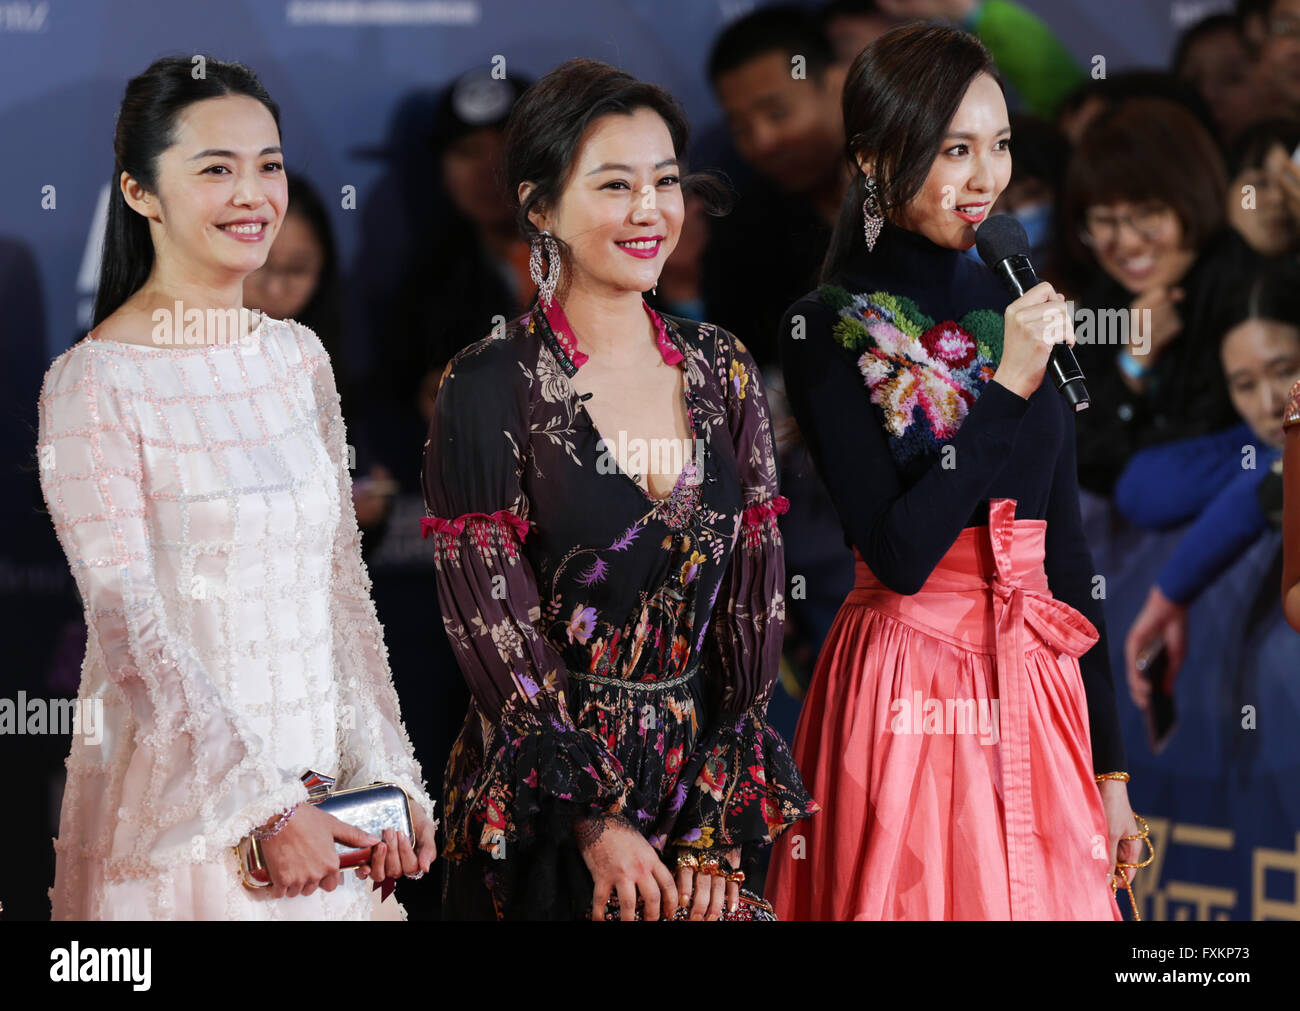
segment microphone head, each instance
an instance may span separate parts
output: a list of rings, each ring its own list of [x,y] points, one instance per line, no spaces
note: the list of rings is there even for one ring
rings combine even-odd
[[[1030,249],[1027,234],[1022,224],[1014,217],[1008,214],[998,214],[988,217],[976,230],[976,249],[983,262],[991,269],[996,269],[997,264],[1014,255],[1028,256]]]

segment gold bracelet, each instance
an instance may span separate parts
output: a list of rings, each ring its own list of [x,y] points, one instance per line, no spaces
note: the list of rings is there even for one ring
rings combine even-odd
[[[1126,783],[1130,782],[1130,776],[1127,772],[1118,771],[1094,775],[1095,781],[1099,783],[1106,780],[1113,780]]]

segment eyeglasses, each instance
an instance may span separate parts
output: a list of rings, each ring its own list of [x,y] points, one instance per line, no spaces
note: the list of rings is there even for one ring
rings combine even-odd
[[[1151,241],[1159,238],[1172,216],[1172,209],[1162,205],[1150,205],[1122,215],[1089,212],[1086,216],[1085,222],[1079,233],[1080,240],[1088,247],[1106,246],[1112,244],[1118,237],[1120,225],[1127,225],[1142,238]]]

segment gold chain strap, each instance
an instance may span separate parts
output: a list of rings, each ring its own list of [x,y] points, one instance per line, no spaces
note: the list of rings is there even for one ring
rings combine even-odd
[[[1140,826],[1139,832],[1134,835],[1121,836],[1121,840],[1142,840],[1146,845],[1149,854],[1142,863],[1129,863],[1117,860],[1115,868],[1111,874],[1111,883],[1114,894],[1117,896],[1121,881],[1129,896],[1131,909],[1135,920],[1142,921],[1136,899],[1132,890],[1130,876],[1127,871],[1147,867],[1154,859],[1154,847],[1149,837],[1149,826],[1142,817],[1134,812],[1133,816]],[[1110,780],[1128,783],[1132,777],[1122,770],[1094,775],[1097,783]]]
[[[1134,812],[1133,816],[1141,828],[1137,834],[1122,836],[1120,840],[1141,840],[1147,845],[1148,855],[1142,863],[1130,863],[1117,860],[1116,866],[1111,876],[1113,892],[1117,895],[1120,885],[1117,881],[1122,881],[1129,897],[1133,916],[1136,921],[1141,921],[1140,913],[1131,885],[1130,877],[1126,870],[1146,868],[1154,859],[1154,847],[1149,837],[1149,826],[1142,817]]]

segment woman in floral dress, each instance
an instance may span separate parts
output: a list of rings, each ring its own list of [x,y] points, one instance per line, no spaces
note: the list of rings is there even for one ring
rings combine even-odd
[[[672,97],[600,62],[575,59],[546,75],[517,103],[507,131],[507,175],[520,200],[520,225],[534,244],[540,295],[530,312],[456,354],[443,375],[425,454],[426,534],[437,539],[438,592],[445,624],[473,698],[445,774],[444,914],[450,918],[601,918],[610,899],[623,919],[669,917],[680,903],[698,918],[717,918],[737,902],[739,879],[715,873],[741,862],[752,869],[757,849],[818,807],[806,793],[784,742],[764,719],[780,656],[784,612],[782,547],[776,520],[786,503],[778,494],[768,414],[752,357],[740,341],[722,328],[653,312],[643,299],[678,239],[684,210],[676,154],[684,148],[687,123]],[[650,458],[637,447],[656,436],[681,449],[672,463]]]

